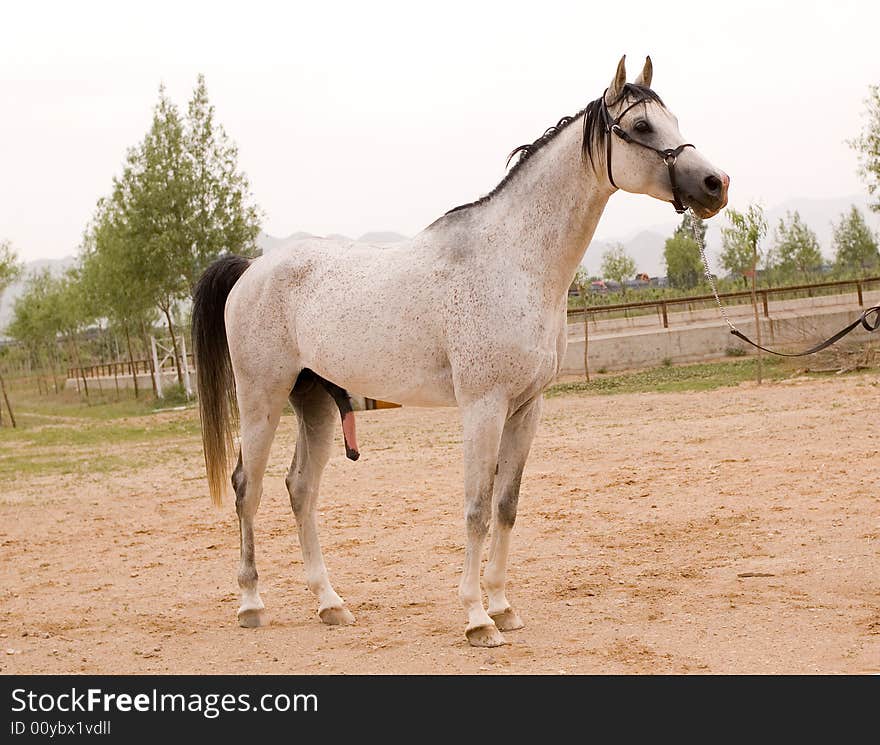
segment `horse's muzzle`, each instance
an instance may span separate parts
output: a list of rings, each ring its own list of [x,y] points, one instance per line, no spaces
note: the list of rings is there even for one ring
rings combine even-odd
[[[685,202],[700,219],[707,219],[714,216],[728,204],[728,189],[730,181],[729,176],[721,171],[716,174],[711,174],[706,176],[700,181],[684,189]]]

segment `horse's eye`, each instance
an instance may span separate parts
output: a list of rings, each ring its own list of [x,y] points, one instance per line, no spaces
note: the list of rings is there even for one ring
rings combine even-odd
[[[647,121],[643,120],[638,120],[634,125],[634,130],[641,133],[647,133],[651,131],[651,128]]]

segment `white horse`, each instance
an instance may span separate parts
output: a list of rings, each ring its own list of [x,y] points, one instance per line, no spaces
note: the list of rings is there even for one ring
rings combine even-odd
[[[649,57],[635,83],[627,84],[623,58],[606,93],[573,117],[566,117],[532,144],[518,149],[519,161],[490,195],[448,212],[412,239],[383,250],[357,243],[310,238],[252,261],[230,255],[207,268],[194,294],[193,330],[208,481],[214,502],[221,502],[234,449],[232,437],[236,418],[240,424],[240,452],[232,478],[241,537],[239,623],[248,628],[266,623],[254,557],[253,519],[260,503],[270,445],[286,401],[290,400],[300,422],[296,448],[286,482],[296,519],[308,585],[317,596],[319,617],[326,624],[350,624],[354,618],[330,583],[317,534],[316,505],[321,474],[329,458],[337,405],[342,413],[348,455],[357,457],[346,391],[410,406],[459,406],[464,443],[466,555],[458,594],[467,614],[466,637],[474,647],[504,644],[501,633],[524,625],[504,594],[506,566],[523,471],[540,416],[543,389],[557,376],[566,349],[566,294],[609,197],[617,189],[654,196],[705,218],[715,215],[726,203],[729,178],[683,141],[675,117],[651,89],[652,67]],[[481,553],[492,522],[491,541],[484,577],[489,609],[483,606],[480,579]]]

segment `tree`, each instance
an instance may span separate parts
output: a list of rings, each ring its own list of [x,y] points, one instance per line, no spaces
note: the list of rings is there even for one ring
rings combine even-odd
[[[18,259],[17,253],[13,249],[10,242],[7,239],[0,242],[0,298],[9,285],[16,281],[20,277],[22,270],[22,266]]]
[[[744,214],[733,209],[727,209],[727,216],[731,226],[722,229],[722,248],[721,263],[732,274],[739,275],[746,281],[748,276],[755,272],[760,261],[765,255],[760,245],[767,232],[768,227],[761,204],[750,204]]]
[[[823,259],[816,234],[803,222],[798,212],[793,213],[788,212],[785,219],[780,219],[775,231],[775,258],[778,263],[776,267],[784,279],[799,277],[810,282],[821,270]]]
[[[139,390],[130,335],[142,336],[147,346],[156,308],[161,312],[171,336],[179,382],[183,377],[178,341],[180,312],[204,268],[226,251],[255,256],[261,215],[250,194],[247,176],[237,168],[238,151],[216,120],[203,77],[199,76],[185,119],[161,85],[150,127],[142,140],[127,151],[122,174],[114,178],[111,196],[99,200],[93,217],[85,231],[78,274],[70,280],[80,286],[82,303],[96,319],[105,318],[124,333],[136,394]]]
[[[664,251],[664,260],[666,268],[666,274],[670,285],[675,288],[690,289],[698,285],[704,272],[700,251],[700,245],[694,235],[695,230],[700,241],[704,240],[706,228],[704,221],[698,218],[694,219],[690,213],[685,213],[681,223],[676,229],[672,237],[666,240]]]
[[[584,265],[579,265],[576,271],[573,283],[578,289],[580,291],[588,289],[592,281],[590,273]]]
[[[730,226],[722,229],[722,263],[729,271],[740,274],[745,280],[747,276],[751,276],[751,289],[755,330],[758,345],[762,345],[762,331],[758,312],[757,297],[757,269],[762,253],[760,243],[767,233],[768,225],[760,204],[750,204],[745,213],[741,213],[733,209],[726,211]],[[757,367],[757,381],[759,385],[762,381],[762,357],[759,349]]]
[[[137,242],[129,244],[127,240],[129,233],[118,200],[99,200],[94,217],[85,232],[81,248],[79,280],[83,294],[97,315],[102,315],[124,333],[135,395],[140,395],[130,334],[135,333],[150,316],[155,294],[148,270],[149,257],[143,252],[143,246]],[[129,177],[125,172],[117,184],[118,190],[125,190]]]
[[[23,344],[38,368],[49,368],[52,374],[54,390],[58,393],[57,368],[57,338],[62,326],[61,290],[59,280],[53,277],[48,269],[30,276],[27,281],[24,293],[16,299],[13,309],[13,318],[7,330],[10,336]]]
[[[96,320],[97,314],[87,292],[87,286],[82,282],[80,266],[69,269],[57,284],[59,314],[59,329],[66,339],[72,353],[71,358],[79,372],[87,402],[89,398],[89,390],[79,350],[78,335],[90,324]]]
[[[191,253],[190,224],[192,220],[193,185],[192,162],[186,155],[184,125],[176,106],[160,86],[159,100],[154,110],[151,127],[142,143],[129,151],[126,168],[121,179],[116,181],[113,198],[121,219],[126,247],[142,258],[142,281],[154,303],[164,315],[172,341],[179,383],[183,382],[172,315],[177,303],[190,292],[186,282],[186,269]]]
[[[189,173],[192,179],[189,230],[189,250],[183,265],[187,286],[190,292],[204,269],[222,253],[227,252],[250,256],[257,255],[256,239],[260,231],[261,213],[252,200],[246,175],[237,169],[238,149],[229,139],[223,127],[215,121],[213,105],[209,102],[205,78],[200,73],[188,107],[184,142],[186,155],[190,162]]]
[[[869,97],[865,100],[866,110],[866,121],[863,131],[856,137],[847,143],[859,153],[859,175],[865,180],[869,194],[874,196],[875,200],[870,206],[871,210],[880,212],[880,86],[874,85],[869,87]]]
[[[688,211],[682,215],[682,222],[675,231],[682,233],[704,244],[707,227],[703,219],[695,216],[692,212]]]
[[[635,274],[636,266],[635,261],[627,254],[623,245],[618,243],[605,251],[602,256],[601,267],[603,277],[610,279],[620,284],[622,292],[625,292],[625,280],[631,277]]]
[[[116,240],[129,255],[122,263],[136,274],[128,278],[163,314],[172,341],[179,383],[183,383],[183,362],[180,358],[175,321],[179,304],[187,298],[204,268],[224,252],[252,255],[256,253],[255,240],[260,228],[260,212],[252,202],[247,179],[237,166],[237,149],[214,118],[214,109],[209,103],[204,77],[200,75],[185,120],[161,86],[150,129],[142,142],[129,150],[122,176],[115,180],[109,207]]]
[[[0,242],[0,301],[8,286],[18,279],[22,272],[22,266],[18,259],[17,253],[13,250],[9,241],[4,240]],[[0,424],[2,424],[2,406],[4,402],[8,410],[12,426],[16,427],[16,423],[13,410],[9,401],[4,380],[0,371],[0,394],[4,398],[0,403]]]
[[[840,222],[834,225],[832,241],[835,252],[835,264],[839,271],[846,272],[867,272],[875,270],[880,264],[880,253],[877,240],[865,222],[860,211],[853,205],[848,213],[841,214]]]

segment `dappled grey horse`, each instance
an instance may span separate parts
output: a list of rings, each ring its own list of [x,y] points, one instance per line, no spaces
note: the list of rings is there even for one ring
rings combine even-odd
[[[319,617],[327,624],[349,624],[354,618],[330,583],[317,534],[316,505],[321,474],[329,458],[336,418],[341,413],[348,456],[358,456],[347,392],[413,406],[459,406],[464,444],[466,551],[459,595],[467,615],[466,637],[474,647],[503,644],[502,633],[524,625],[505,595],[506,564],[523,471],[540,416],[542,391],[555,378],[565,354],[567,292],[610,195],[617,189],[654,196],[706,219],[726,205],[729,179],[681,137],[676,119],[653,90],[650,58],[634,83],[627,83],[623,58],[607,91],[575,115],[564,118],[535,142],[514,151],[519,160],[489,195],[448,212],[410,240],[384,249],[352,242],[309,238],[254,260],[225,256],[206,270],[194,293],[193,330],[208,481],[211,497],[219,503],[227,487],[228,465],[235,457],[233,435],[237,419],[240,425],[240,448],[232,477],[241,537],[239,623],[255,627],[267,622],[255,568],[253,520],[259,505],[270,447],[283,408],[289,399],[298,417],[298,438],[286,482],[296,519],[308,586],[317,595]],[[483,606],[480,581],[481,552],[491,524],[491,539],[484,579],[489,608]]]

